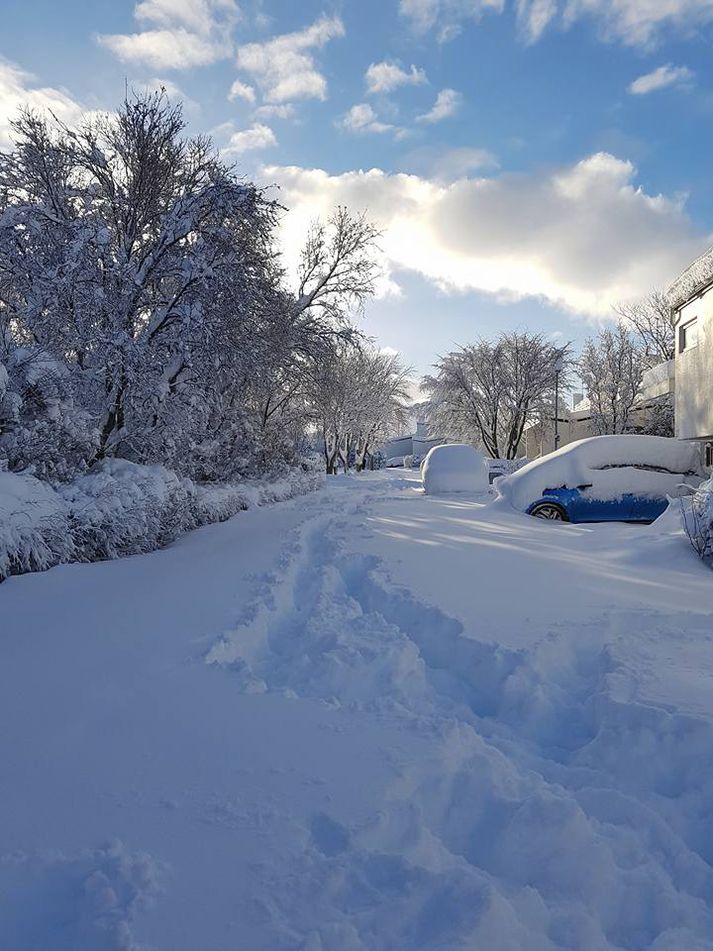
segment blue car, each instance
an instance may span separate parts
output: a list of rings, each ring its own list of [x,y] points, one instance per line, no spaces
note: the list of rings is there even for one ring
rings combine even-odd
[[[666,495],[637,495],[629,492],[613,499],[601,499],[591,495],[592,484],[583,484],[574,488],[562,487],[545,489],[541,497],[531,504],[526,511],[529,515],[543,519],[574,522],[629,521],[651,522],[660,516],[669,504]]]
[[[702,474],[698,449],[694,444],[670,438],[642,435],[611,435],[588,438],[568,445],[528,464],[514,473],[496,481],[497,492],[517,509],[536,518],[577,523],[608,521],[652,522],[667,508],[669,497],[678,497],[701,481]]]

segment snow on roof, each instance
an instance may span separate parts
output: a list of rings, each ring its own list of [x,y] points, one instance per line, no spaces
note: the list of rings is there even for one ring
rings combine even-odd
[[[713,281],[713,247],[711,247],[693,262],[668,288],[667,295],[671,308],[676,309],[682,306],[707,284]]]

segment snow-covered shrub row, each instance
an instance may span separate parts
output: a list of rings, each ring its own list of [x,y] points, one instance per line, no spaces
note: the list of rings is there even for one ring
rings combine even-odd
[[[291,498],[318,488],[325,474],[310,467],[290,469],[281,477],[247,482],[235,485],[200,485],[161,466],[143,466],[124,460],[104,460],[90,473],[54,488],[30,475],[0,472],[0,581],[9,575],[46,569],[60,563],[109,559],[153,550],[171,542],[185,532],[202,525],[227,519],[242,510]]]
[[[685,499],[681,501],[684,527],[694,549],[705,562],[713,567],[713,478],[706,482],[702,483],[691,497]]]

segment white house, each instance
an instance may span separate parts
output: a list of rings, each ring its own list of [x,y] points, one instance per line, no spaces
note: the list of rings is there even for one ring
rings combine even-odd
[[[670,399],[675,390],[674,361],[667,361],[644,371],[634,405],[630,409],[628,432],[646,432],[661,400]],[[573,442],[596,434],[590,401],[580,393],[575,393],[572,408],[568,408],[564,402],[560,401],[558,420],[559,446],[562,447]],[[530,459],[537,458],[554,450],[554,416],[549,416],[526,427],[520,451]]]
[[[387,443],[382,450],[383,454],[388,459],[397,457],[410,456],[421,458],[425,457],[430,448],[448,441],[439,437],[433,437],[428,434],[427,424],[423,419],[419,419],[416,424],[416,433],[394,438]]]
[[[695,261],[671,286],[668,291],[676,337],[675,366],[675,405],[676,435],[679,439],[700,441],[704,465],[713,469],[713,247]]]

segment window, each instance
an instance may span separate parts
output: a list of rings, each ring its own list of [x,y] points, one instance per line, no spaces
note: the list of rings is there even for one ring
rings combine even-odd
[[[705,446],[704,460],[706,468],[713,468],[713,443],[707,443]]]
[[[693,318],[680,326],[678,334],[679,338],[679,354],[697,345],[698,331],[698,323],[697,318]]]

